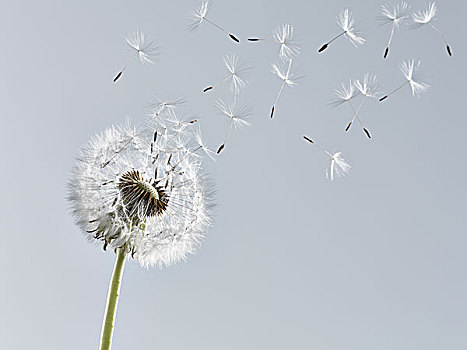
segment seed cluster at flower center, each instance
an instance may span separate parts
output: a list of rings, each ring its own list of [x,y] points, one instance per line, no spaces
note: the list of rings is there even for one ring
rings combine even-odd
[[[130,170],[123,174],[118,181],[118,186],[125,208],[126,213],[133,219],[142,220],[148,217],[156,216],[161,214],[167,209],[169,198],[163,187],[158,185],[159,181],[151,179],[146,180],[138,170]]]

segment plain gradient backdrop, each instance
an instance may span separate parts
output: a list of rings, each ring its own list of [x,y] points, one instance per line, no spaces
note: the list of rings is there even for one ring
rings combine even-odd
[[[375,23],[383,2],[366,0],[301,1],[258,0],[214,1],[208,17],[240,37],[240,45],[204,22],[197,31],[187,32],[187,12],[199,6],[199,1],[0,1],[0,116],[1,120],[0,225],[0,349],[97,349],[114,254],[88,243],[73,223],[66,200],[66,184],[79,148],[94,134],[129,117],[140,123],[149,112],[151,98],[185,97],[187,111],[199,119],[206,142],[216,149],[225,137],[229,123],[215,112],[215,100],[229,96],[227,85],[203,95],[201,90],[224,75],[223,55],[235,52],[252,66],[252,85],[243,97],[254,106],[253,125],[235,133],[217,161],[204,163],[217,187],[216,221],[196,255],[170,268],[145,270],[129,260],[123,278],[113,349],[187,349],[440,350],[462,350],[467,348],[466,215],[466,99],[465,1],[439,1],[438,25],[451,43],[453,57],[448,56],[440,36],[430,28],[397,30],[388,59],[381,58],[390,32]],[[347,134],[344,129],[352,114],[347,105],[332,110],[326,105],[338,83],[373,72],[386,92],[404,81],[398,67],[402,59],[421,59],[422,70],[433,87],[419,98],[413,97],[408,86],[382,103],[367,100],[360,113],[374,137],[369,141],[356,124]],[[281,81],[270,72],[270,64],[277,58],[277,46],[270,42],[248,43],[247,36],[271,37],[272,31],[281,23],[292,23],[304,49],[294,64],[304,76],[299,86],[285,89],[272,120],[268,116]],[[116,85],[111,81],[132,54],[122,39],[137,28],[158,40],[162,52],[151,66],[132,62]],[[316,49],[340,31],[334,17],[346,6],[351,9],[368,43],[357,49],[342,37],[320,55]],[[341,151],[353,168],[347,177],[331,182],[325,179],[326,156],[301,138],[307,134],[331,151]],[[425,1],[411,0],[412,9],[425,8]]]

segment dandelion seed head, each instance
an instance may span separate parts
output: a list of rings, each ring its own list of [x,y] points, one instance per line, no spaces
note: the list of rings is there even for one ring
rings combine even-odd
[[[365,43],[365,38],[361,37],[359,32],[354,27],[354,21],[352,13],[349,9],[343,9],[337,17],[336,20],[338,24],[342,29],[345,33],[345,35],[352,44],[357,47]]]
[[[331,155],[330,160],[330,164],[328,169],[326,169],[326,178],[329,178],[332,182],[335,178],[339,177],[342,177],[346,175],[350,172],[351,167],[341,156],[341,152],[338,152]]]
[[[190,23],[187,25],[187,29],[191,31],[192,30],[196,29],[204,20],[208,12],[210,7],[210,3],[209,0],[203,0],[199,8],[189,13],[189,19]]]
[[[296,72],[291,69],[292,61],[292,59],[290,59],[286,62],[282,61],[280,62],[274,63],[270,66],[272,66],[271,72],[277,76],[282,80],[290,87],[297,85],[298,81],[303,78],[301,77],[303,76],[299,76]]]
[[[224,63],[230,75],[225,78],[230,80],[231,84],[230,88],[233,93],[237,95],[244,91],[248,86],[250,82],[246,79],[247,75],[251,69],[243,60],[239,59],[237,55],[234,54],[230,55],[224,55]]]
[[[290,59],[296,56],[300,53],[301,49],[299,43],[294,39],[293,30],[293,26],[288,24],[284,24],[279,26],[275,32],[273,33],[273,37],[276,42],[280,45],[279,54],[280,58],[285,59]]]
[[[420,10],[413,13],[412,16],[414,23],[418,25],[423,25],[428,23],[434,20],[436,17],[437,8],[435,3],[431,1],[431,4],[430,2],[425,10]]]
[[[93,137],[81,150],[80,155],[73,169],[71,179],[68,185],[69,191],[68,199],[77,224],[91,241],[100,242],[113,249],[124,248],[144,267],[170,265],[195,252],[211,222],[212,191],[208,181],[202,173],[200,159],[194,155],[191,146],[193,136],[182,135],[170,127],[171,121],[164,123],[158,122],[153,128],[135,127],[128,123],[124,125],[111,127]]]
[[[359,95],[359,91],[357,91],[355,84],[351,79],[346,83],[341,83],[338,87],[334,89],[334,94],[336,97],[329,102],[328,105],[332,108],[339,106],[344,103],[349,101],[355,97]]]
[[[248,104],[244,103],[240,103],[235,99],[228,102],[218,99],[216,103],[216,106],[220,113],[222,115],[229,118],[233,124],[236,129],[238,129],[244,126],[251,126],[249,119],[252,115],[253,108]]]
[[[403,1],[394,6],[382,5],[382,15],[377,18],[382,25],[393,23],[396,27],[405,22],[410,16],[410,5]]]
[[[156,56],[160,53],[158,44],[155,39],[147,39],[144,33],[137,29],[136,31],[128,35],[125,40],[130,47],[136,51],[140,60],[144,64],[152,64],[155,62],[151,59]]]
[[[426,91],[430,86],[428,83],[422,82],[422,78],[419,71],[421,62],[419,60],[416,65],[414,60],[408,61],[403,61],[400,66],[401,71],[409,83],[412,91],[413,96],[417,96]]]
[[[377,98],[381,91],[381,88],[378,83],[376,75],[368,73],[366,73],[362,81],[358,80],[355,81],[355,85],[359,92],[367,97],[373,98]]]

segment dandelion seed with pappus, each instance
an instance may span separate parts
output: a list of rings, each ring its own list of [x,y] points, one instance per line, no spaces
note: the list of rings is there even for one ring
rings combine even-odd
[[[244,126],[250,126],[251,122],[248,120],[252,113],[252,107],[245,103],[238,103],[236,99],[227,103],[219,99],[216,106],[222,116],[226,117],[230,120],[228,132],[224,142],[220,146],[217,151],[217,155],[225,148],[226,144],[230,137],[233,128],[238,129]]]
[[[199,8],[189,13],[189,18],[190,22],[186,28],[191,31],[199,27],[199,25],[205,21],[223,32],[229,36],[229,38],[238,43],[240,42],[238,38],[234,35],[212,21],[206,17],[210,7],[210,4],[209,0],[203,0]]]
[[[277,103],[285,85],[293,88],[302,77],[297,75],[294,71],[291,70],[292,63],[292,59],[289,59],[288,62],[281,62],[272,64],[272,73],[274,74],[282,80],[282,83],[279,90],[274,103],[271,110],[270,118],[273,118]]]
[[[427,9],[415,12],[411,15],[414,22],[414,27],[421,27],[427,24],[439,34],[444,42],[449,56],[452,56],[451,48],[441,31],[432,22],[436,19],[436,15],[437,9],[436,4],[433,2],[429,3]]]
[[[120,126],[114,126],[95,136],[81,149],[79,157],[73,169],[69,185],[69,194],[68,198],[75,221],[89,240],[103,245],[104,250],[109,248],[116,253],[116,260],[109,290],[99,349],[104,350],[110,349],[122,274],[125,261],[129,255],[143,267],[167,266],[186,259],[188,255],[195,252],[211,223],[211,211],[213,203],[213,194],[211,185],[201,170],[201,159],[197,152],[201,147],[194,147],[194,135],[172,128],[171,123],[163,114],[143,127],[134,127],[130,123]]]
[[[351,12],[347,9],[345,9],[337,16],[336,21],[343,31],[339,34],[323,45],[318,49],[318,52],[322,52],[333,42],[342,36],[344,36],[356,47],[364,44],[365,40],[360,34],[356,28],[354,28],[354,20]]]
[[[403,61],[400,66],[401,71],[406,79],[406,81],[398,87],[386,95],[379,99],[380,102],[386,99],[390,96],[398,91],[406,85],[409,84],[411,88],[413,96],[418,96],[422,93],[426,91],[431,86],[426,83],[421,81],[422,79],[419,72],[419,68],[421,63],[419,60],[416,65],[414,60],[409,61]]]
[[[301,51],[300,45],[294,36],[294,30],[292,25],[287,24],[283,24],[278,27],[273,33],[273,39],[279,46],[279,57],[284,60],[291,59],[297,56]],[[254,42],[261,41],[266,41],[269,39],[257,38],[248,38],[248,41]]]
[[[159,55],[159,47],[157,43],[154,39],[149,39],[145,38],[145,34],[138,29],[133,33],[132,33],[125,38],[126,43],[130,46],[131,49],[135,51],[134,54],[127,63],[114,78],[112,82],[116,82],[120,78],[127,67],[133,61],[135,57],[138,57],[141,63],[146,64],[153,64],[153,57]]]
[[[391,24],[391,30],[390,35],[383,57],[386,58],[388,54],[392,40],[395,29],[399,27],[399,25],[407,21],[410,16],[409,10],[410,6],[406,2],[402,1],[402,2],[391,8],[390,6],[386,5],[382,5],[382,15],[377,18],[382,25],[386,25]]]
[[[221,85],[225,82],[230,81],[230,90],[236,95],[238,95],[246,89],[249,83],[246,77],[252,67],[247,66],[245,62],[240,59],[234,54],[232,55],[224,55],[224,64],[228,71],[228,75],[216,83],[205,88],[203,92],[209,91],[220,85]]]
[[[326,178],[328,178],[332,181],[337,177],[342,177],[346,175],[350,172],[351,167],[341,156],[341,152],[337,152],[332,154],[308,137],[307,136],[303,136],[304,139],[317,147],[323,152],[328,155],[330,160],[330,164],[326,171]]]

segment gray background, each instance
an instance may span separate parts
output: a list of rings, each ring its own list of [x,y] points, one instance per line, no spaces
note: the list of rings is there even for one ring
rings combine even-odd
[[[149,111],[151,96],[185,96],[188,110],[200,119],[206,142],[216,148],[222,142],[228,125],[213,108],[216,97],[229,96],[226,86],[206,95],[200,91],[223,75],[222,55],[235,52],[255,67],[250,78],[255,82],[244,97],[255,106],[253,126],[235,133],[218,161],[205,163],[218,188],[216,220],[197,255],[171,268],[146,270],[129,260],[124,276],[113,349],[317,349],[322,350],[467,349],[467,306],[465,212],[465,129],[465,31],[463,24],[467,5],[462,1],[441,1],[438,24],[450,42],[455,56],[448,57],[440,37],[429,28],[397,31],[388,59],[381,58],[389,33],[374,22],[382,3],[371,1],[215,1],[208,16],[237,35],[243,41],[238,45],[207,24],[194,33],[185,31],[187,12],[199,5],[198,1],[2,1],[0,11],[1,180],[0,223],[1,240],[0,333],[1,349],[97,349],[105,301],[114,255],[86,242],[68,214],[65,186],[78,149],[95,133],[130,116],[140,122]],[[386,92],[403,81],[397,65],[406,58],[422,59],[422,70],[433,85],[421,98],[412,98],[408,86],[383,103],[368,100],[360,114],[374,136],[369,141],[356,126],[347,135],[343,130],[351,114],[347,106],[332,110],[326,105],[337,83],[374,71]],[[247,36],[267,36],[281,23],[292,23],[303,44],[303,53],[296,61],[304,77],[300,86],[284,90],[273,120],[268,115],[280,83],[269,71],[269,64],[276,58],[276,47],[267,43],[247,43]],[[130,54],[122,38],[137,28],[157,38],[163,51],[152,67],[132,63],[117,85],[111,82]],[[345,6],[352,9],[368,42],[358,50],[341,38],[320,56],[315,50],[339,31],[333,17]],[[331,182],[323,178],[327,160],[321,152],[300,138],[306,133],[332,151],[340,150],[353,167],[348,177]],[[415,9],[426,6],[424,1],[409,1]]]

